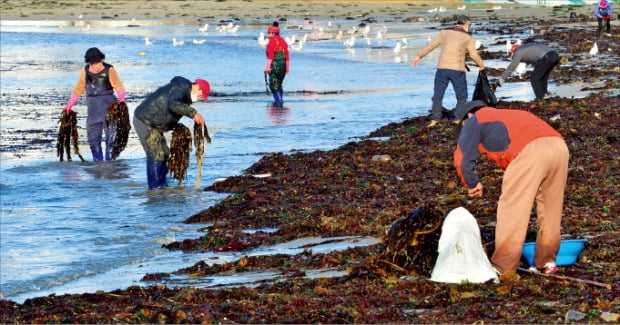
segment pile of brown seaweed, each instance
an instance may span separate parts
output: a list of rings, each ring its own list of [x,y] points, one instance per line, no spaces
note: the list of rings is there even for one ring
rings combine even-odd
[[[561,68],[550,77],[565,80],[576,79],[590,81],[604,76],[606,81],[596,94],[581,99],[556,97],[534,102],[500,102],[497,107],[528,110],[549,122],[564,136],[571,154],[561,233],[567,238],[586,238],[588,242],[577,263],[559,270],[561,275],[608,283],[612,289],[593,286],[586,283],[525,274],[498,284],[445,284],[432,282],[422,275],[403,276],[387,264],[376,263],[376,257],[391,251],[380,245],[361,247],[327,253],[313,253],[310,249],[298,255],[245,256],[234,262],[214,266],[203,262],[174,273],[194,277],[258,270],[276,270],[282,277],[257,286],[213,289],[169,288],[160,283],[170,274],[147,274],[143,280],[153,282],[152,286],[86,294],[41,297],[27,300],[22,304],[0,299],[0,322],[9,323],[540,323],[619,323],[620,287],[618,230],[620,211],[620,97],[609,95],[607,89],[618,89],[617,71],[600,66],[606,73],[593,73],[575,68]],[[187,223],[208,223],[201,238],[168,244],[167,248],[187,251],[222,250],[243,251],[248,248],[277,243],[307,236],[331,236],[364,235],[382,237],[394,222],[425,206],[439,207],[445,212],[462,205],[477,217],[485,245],[493,241],[496,208],[503,172],[486,159],[481,159],[477,168],[486,191],[483,199],[469,199],[451,164],[457,136],[455,125],[448,121],[433,129],[424,128],[428,117],[417,117],[390,124],[370,133],[368,138],[328,151],[268,155],[249,168],[244,176],[230,177],[205,189],[232,194],[214,206],[186,219]],[[307,270],[337,268],[350,270],[346,276],[322,279],[306,278]],[[276,232],[245,233],[244,229],[266,228],[278,228]],[[556,39],[561,41],[564,28],[559,26]],[[618,52],[608,51],[605,55],[616,57]],[[535,228],[535,216],[531,217],[531,229]],[[271,177],[256,177],[260,173]]]
[[[121,102],[119,103],[115,103],[108,108],[108,113],[106,116],[106,121],[112,135],[112,139],[111,160],[116,160],[127,145],[130,129],[131,131],[131,125],[129,117],[129,108],[125,102]]]
[[[77,113],[73,111],[66,112],[63,108],[59,122],[60,124],[57,136],[57,155],[62,162],[66,154],[67,161],[72,161],[71,152],[71,143],[73,143],[73,149],[75,154],[79,157],[81,161],[85,161],[79,151],[78,142],[77,119]]]
[[[570,238],[588,238],[588,243],[578,262],[574,266],[560,268],[560,274],[613,284],[611,289],[526,274],[519,279],[498,284],[444,284],[431,282],[425,276],[401,277],[389,271],[351,272],[345,277],[322,279],[305,278],[306,270],[333,267],[359,270],[364,263],[381,252],[379,245],[323,254],[313,254],[311,250],[295,256],[243,257],[237,262],[211,266],[204,263],[177,272],[195,277],[255,270],[278,270],[282,275],[281,280],[251,288],[244,287],[219,289],[169,288],[157,283],[149,287],[136,287],[105,293],[53,296],[31,299],[22,304],[0,300],[0,321],[10,323],[96,323],[203,323],[379,323],[398,322],[421,323],[563,323],[568,315],[582,315],[580,321],[600,323],[617,315],[620,298],[618,266],[618,194],[620,190],[620,129],[620,98],[598,94],[582,99],[553,98],[544,102],[499,102],[499,108],[526,109],[549,121],[564,135],[571,153],[570,170],[564,211],[563,234]],[[185,249],[241,249],[307,236],[366,235],[381,237],[392,223],[426,203],[448,209],[463,205],[478,218],[485,242],[492,240],[496,202],[499,193],[502,172],[486,160],[481,161],[479,171],[488,190],[484,199],[467,199],[465,191],[457,182],[451,162],[456,136],[451,122],[430,130],[424,127],[427,118],[419,117],[388,125],[370,134],[390,138],[386,140],[368,139],[330,151],[269,155],[247,170],[248,175],[235,177],[214,184],[208,189],[235,193],[222,202],[190,218],[187,222],[213,222],[202,238],[176,244]],[[244,234],[241,229],[277,226],[277,233]],[[391,161],[371,160],[377,154],[390,155]],[[257,178],[251,174],[271,172],[273,177]],[[166,275],[150,275],[144,280],[157,280]]]

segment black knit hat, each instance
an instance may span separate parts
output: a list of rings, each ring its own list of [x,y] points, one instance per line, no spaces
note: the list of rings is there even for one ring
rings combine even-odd
[[[457,24],[461,25],[465,24],[470,21],[469,17],[465,15],[458,15],[457,18]]]
[[[100,62],[104,60],[105,58],[105,54],[101,52],[98,48],[94,47],[88,49],[85,54],[85,62],[91,64]]]

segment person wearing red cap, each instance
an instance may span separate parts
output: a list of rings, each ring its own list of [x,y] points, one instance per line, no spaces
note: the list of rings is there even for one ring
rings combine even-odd
[[[267,58],[264,72],[269,75],[269,87],[274,99],[274,106],[279,107],[283,106],[283,81],[286,75],[289,71],[289,63],[290,61],[288,45],[286,41],[280,36],[280,30],[278,22],[274,22],[268,29],[269,40],[266,46],[266,54]]]
[[[598,23],[597,38],[600,37],[601,32],[605,23],[605,25],[607,34],[611,34],[611,26],[610,21],[614,10],[611,4],[606,0],[602,0],[597,3],[594,10],[594,14],[597,19]]]
[[[520,62],[534,65],[534,69],[531,74],[530,82],[537,99],[543,99],[548,92],[548,80],[550,72],[559,64],[560,58],[558,53],[547,45],[533,42],[521,45],[513,44],[511,51],[511,62],[498,80],[500,87],[504,82],[514,71]]]
[[[196,124],[204,125],[205,121],[202,115],[195,110],[191,105],[201,99],[207,102],[210,89],[208,81],[201,79],[196,79],[193,83],[184,77],[176,76],[168,84],[161,87],[151,94],[135,109],[133,121],[134,128],[146,153],[147,165],[147,177],[149,189],[154,189],[167,187],[166,176],[168,172],[167,165],[170,152],[164,132],[173,130],[183,116],[193,119]]]
[[[106,116],[108,113],[108,108],[115,103],[125,102],[126,93],[122,82],[115,68],[110,64],[104,62],[105,56],[98,48],[94,47],[88,49],[85,54],[85,59],[86,65],[80,72],[78,81],[64,108],[67,112],[71,111],[73,106],[78,102],[81,95],[86,91],[87,95],[86,99],[87,113],[87,137],[92,155],[94,161],[103,161],[104,155],[101,144],[104,132],[106,145],[105,156],[106,161],[111,159],[111,152],[113,145],[113,131],[110,130],[106,121]]]

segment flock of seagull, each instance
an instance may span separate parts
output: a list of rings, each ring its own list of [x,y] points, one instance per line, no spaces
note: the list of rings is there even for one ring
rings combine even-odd
[[[229,33],[235,35],[239,29],[239,25],[235,25],[231,22],[226,24],[219,25],[215,30],[220,33]],[[209,24],[205,23],[204,25],[197,29],[202,35],[208,34],[209,28]],[[185,41],[174,37],[171,40],[173,46],[181,46],[185,44]],[[198,45],[203,44],[207,41],[205,38],[193,38],[191,43]],[[148,37],[143,37],[146,46],[152,45],[156,42]]]
[[[386,38],[388,29],[385,25],[375,28],[374,32],[375,38],[371,37],[371,26],[363,23],[357,26],[352,26],[347,29],[333,29],[331,22],[327,22],[327,26],[307,25],[309,26],[292,26],[288,29],[295,30],[311,30],[310,37],[307,32],[300,36],[294,34],[284,38],[293,52],[301,52],[309,37],[313,40],[335,40],[341,43],[344,49],[350,51],[354,51],[360,41],[364,43],[366,48],[390,48],[395,57],[395,59],[398,63],[401,54],[407,54],[403,51],[408,47],[408,37],[393,35],[396,40],[390,40]],[[228,33],[232,35],[236,35],[240,26],[230,22],[216,26],[215,31],[221,34]],[[260,33],[256,40],[259,47],[265,48],[269,40],[262,31]],[[515,70],[515,73],[520,79],[525,72],[527,65],[524,63],[520,63]],[[208,23],[206,23],[197,29],[203,35],[207,35],[210,27]],[[183,46],[186,41],[172,37],[171,42],[172,46]],[[590,57],[595,57],[598,53],[598,46],[595,41],[589,52]],[[444,12],[448,9],[442,6],[427,10],[428,13]],[[193,38],[192,43],[197,45],[204,44],[207,40],[204,38]],[[506,52],[509,56],[513,44],[508,39],[506,42]],[[143,37],[146,46],[152,45],[156,42],[148,37]],[[87,24],[81,29],[85,33],[89,33],[91,29],[91,25]],[[479,49],[483,44],[477,39],[475,42],[475,48]],[[457,10],[462,11],[466,9],[466,6],[458,6]],[[499,10],[502,6],[496,6],[492,9]],[[426,41],[428,43],[432,41],[430,35]],[[514,44],[522,44],[519,38]],[[393,44],[391,47],[385,46],[386,43]],[[530,28],[530,35],[535,32]]]

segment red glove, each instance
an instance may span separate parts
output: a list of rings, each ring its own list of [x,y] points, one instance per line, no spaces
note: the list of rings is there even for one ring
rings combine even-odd
[[[272,59],[267,59],[264,72],[270,73],[271,71],[271,67]]]
[[[118,88],[120,89],[116,89],[117,99],[118,97],[118,103],[125,102],[126,100],[126,91],[122,88]]]
[[[79,98],[79,96],[75,94],[71,94],[71,95],[65,106],[64,110],[67,112],[70,112],[73,106],[78,102]]]
[[[287,59],[286,64],[285,74],[288,74],[289,72],[289,62]]]

